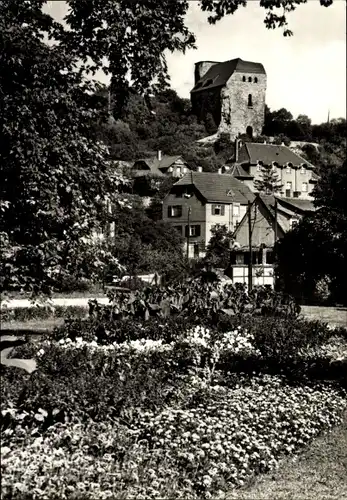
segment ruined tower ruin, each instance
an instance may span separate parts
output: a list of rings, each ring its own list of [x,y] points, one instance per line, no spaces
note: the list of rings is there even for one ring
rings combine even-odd
[[[265,69],[261,63],[251,62],[239,58],[224,62],[202,61],[195,64],[195,85],[191,92],[191,99],[193,110],[200,121],[205,121],[208,114],[211,114],[217,127],[219,133],[229,133],[231,139],[235,139],[240,134],[246,134],[252,137],[260,135],[264,124],[266,88],[267,79]]]

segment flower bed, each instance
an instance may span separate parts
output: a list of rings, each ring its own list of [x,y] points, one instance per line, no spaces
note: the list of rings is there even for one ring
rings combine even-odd
[[[239,387],[232,389],[213,385],[208,389],[192,389],[201,401],[192,402],[185,408],[167,408],[159,413],[144,410],[129,426],[119,422],[58,423],[48,429],[43,436],[35,435],[35,430],[19,432],[2,447],[2,498],[82,498],[89,499],[120,498],[207,498],[222,492],[227,487],[244,485],[254,474],[276,467],[280,458],[285,454],[295,452],[324,429],[328,429],[340,422],[346,399],[342,392],[327,385],[291,387],[280,377],[239,378]]]
[[[5,372],[1,384],[2,434],[2,499],[73,499],[142,498],[209,498],[220,495],[226,488],[243,486],[256,474],[272,469],[284,455],[295,452],[321,432],[338,424],[347,405],[346,392],[337,384],[298,381],[294,383],[281,375],[233,373],[233,362],[254,363],[269,355],[267,350],[263,351],[256,330],[248,331],[242,326],[224,332],[196,326],[170,340],[140,338],[100,345],[97,338],[86,340],[81,337],[46,340],[18,348],[23,357],[35,356],[38,361],[38,371],[30,375],[10,369]],[[291,352],[305,359],[320,355],[330,360],[345,353],[345,341],[340,337],[331,337],[327,343],[325,331],[318,347],[311,334]],[[267,347],[275,334],[270,331]]]

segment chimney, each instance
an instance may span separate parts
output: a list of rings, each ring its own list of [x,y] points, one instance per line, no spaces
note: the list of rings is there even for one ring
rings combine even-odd
[[[281,146],[285,146],[285,143],[283,142],[282,141]]]
[[[162,153],[161,150],[158,150],[157,153],[157,157],[158,161],[161,161],[162,157]]]
[[[197,168],[197,172],[202,172],[203,170],[202,171],[202,166],[198,166]]]

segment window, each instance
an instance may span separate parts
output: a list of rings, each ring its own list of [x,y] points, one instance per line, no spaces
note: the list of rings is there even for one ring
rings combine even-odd
[[[299,198],[300,193],[297,191],[295,191],[294,194],[294,198]]]
[[[258,79],[256,76],[254,79],[254,83],[258,83]]]
[[[263,163],[262,161],[258,161],[257,164],[257,171],[261,171],[262,169]]]
[[[246,78],[247,77],[243,76],[242,81],[245,82],[246,82]]]
[[[212,215],[219,215],[223,216],[225,213],[225,209],[224,205],[212,205],[212,211],[211,209]]]
[[[285,190],[286,197],[290,197],[291,196],[292,186],[292,182],[286,182],[286,192]]]
[[[293,229],[296,225],[297,227],[298,221],[297,219],[290,219],[290,228]]]
[[[181,174],[181,168],[182,167],[178,166],[176,168],[176,175],[180,176]]]
[[[178,226],[174,226],[174,228],[181,236],[182,234],[182,226],[178,225],[180,226],[176,225]]]
[[[233,206],[233,215],[236,216],[240,216],[240,206],[235,204]]]
[[[200,236],[201,231],[200,230],[200,225],[189,225],[191,226],[186,225],[185,228],[185,236],[188,237],[196,237]],[[188,231],[188,227],[189,229],[189,234]]]
[[[308,186],[307,182],[303,182],[302,185],[302,192],[307,192],[308,190]]]
[[[253,106],[252,100],[252,96],[250,93],[248,96],[248,106],[251,107]]]
[[[177,217],[177,218],[182,216],[182,206],[178,205],[176,206],[168,206],[168,217],[175,218],[173,217]]]
[[[266,264],[273,264],[274,262],[274,256],[273,251],[267,251],[266,254]]]
[[[252,82],[252,77],[249,77],[248,80],[248,82]]]

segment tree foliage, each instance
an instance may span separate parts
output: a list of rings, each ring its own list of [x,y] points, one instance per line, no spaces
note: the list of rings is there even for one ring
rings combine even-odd
[[[91,234],[103,224],[107,215],[106,199],[115,202],[123,180],[109,160],[107,148],[94,137],[92,123],[99,110],[99,104],[94,95],[95,85],[84,77],[78,67],[78,61],[61,47],[55,46],[49,47],[43,41],[43,34],[54,25],[52,20],[41,13],[42,2],[21,2],[3,1],[0,6],[0,60],[2,69],[0,77],[0,111],[1,133],[0,164],[2,175],[1,191],[2,271],[2,288],[35,291],[47,291],[47,287],[56,285],[64,273],[75,273],[92,278],[99,273],[101,258],[106,256],[107,250],[97,243],[97,249],[91,239]],[[84,256],[89,261],[93,253],[93,267],[85,266]]]
[[[230,260],[230,244],[233,240],[233,233],[228,230],[227,226],[223,225],[217,225],[211,229],[211,237],[209,242],[207,246],[205,260],[210,263],[217,267],[225,268],[229,266]]]
[[[346,160],[342,166],[331,166],[323,170],[321,177],[313,192],[318,210],[313,214],[302,219],[296,227],[285,235],[278,245],[278,265],[277,274],[286,292],[307,298],[312,300],[316,295],[317,287],[322,281],[329,283],[330,299],[335,302],[346,303],[347,291],[347,210],[345,201],[347,194],[347,165]]]
[[[261,169],[260,175],[260,179],[256,179],[254,182],[255,189],[260,193],[268,195],[274,194],[280,192],[283,186],[275,169],[272,165],[263,165],[259,168]]]

